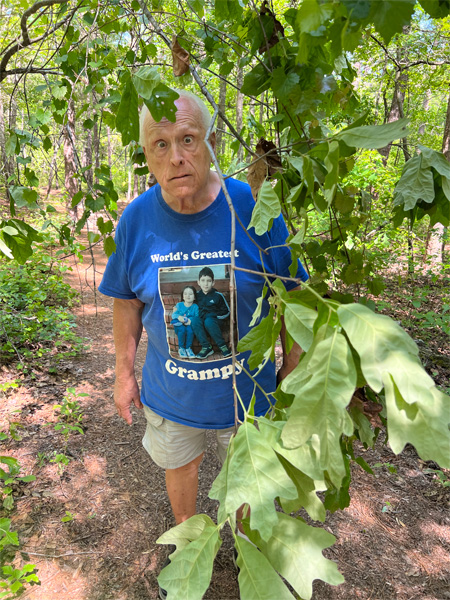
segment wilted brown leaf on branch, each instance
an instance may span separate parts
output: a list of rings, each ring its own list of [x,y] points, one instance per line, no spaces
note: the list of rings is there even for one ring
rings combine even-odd
[[[274,175],[277,172],[282,170],[281,162],[276,152],[276,146],[271,142],[261,137],[255,149],[255,153],[262,158],[250,166],[247,173],[247,180],[251,188],[253,196],[256,202],[258,193],[266,177]]]
[[[189,54],[179,43],[175,34],[172,38],[172,44],[171,48],[173,61],[173,73],[175,77],[181,76],[186,73],[189,69],[190,61]]]
[[[260,15],[267,15],[272,18],[273,22],[273,28],[272,33],[270,38],[261,45],[258,51],[261,54],[265,52],[269,49],[276,45],[284,34],[284,29],[282,25],[276,18],[274,14],[270,9],[267,4],[267,0],[265,0],[262,6],[260,11]]]

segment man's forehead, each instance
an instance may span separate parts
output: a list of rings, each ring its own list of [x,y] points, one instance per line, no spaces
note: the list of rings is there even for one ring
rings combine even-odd
[[[169,128],[170,127],[186,125],[196,125],[198,129],[202,128],[203,123],[199,109],[195,103],[185,98],[178,98],[175,102],[177,109],[175,116],[175,122],[171,122],[165,116],[159,121],[154,120],[150,112],[147,113],[145,120],[145,129],[148,131],[155,129]]]

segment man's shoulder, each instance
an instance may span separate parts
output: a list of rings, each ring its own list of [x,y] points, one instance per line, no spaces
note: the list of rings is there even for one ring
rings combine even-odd
[[[151,206],[156,206],[157,190],[156,191],[157,186],[153,186],[135,198],[127,205],[122,214],[122,218],[124,217],[127,219],[140,218],[139,214],[143,211],[147,212]]]

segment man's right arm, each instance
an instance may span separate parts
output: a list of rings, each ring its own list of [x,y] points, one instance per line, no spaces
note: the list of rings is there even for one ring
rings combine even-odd
[[[118,414],[131,426],[132,420],[130,408],[133,403],[139,409],[143,408],[140,398],[139,388],[136,379],[134,366],[136,354],[142,331],[142,313],[144,305],[139,299],[114,299],[113,314],[113,327],[116,358],[114,400]]]

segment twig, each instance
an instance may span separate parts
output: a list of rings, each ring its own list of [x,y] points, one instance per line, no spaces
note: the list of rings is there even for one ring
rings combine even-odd
[[[99,551],[77,552],[69,553],[58,555],[51,555],[39,553],[30,552],[24,549],[23,548],[22,552],[31,556],[38,556],[46,558],[57,559],[69,556],[85,555],[96,554],[101,554],[101,552]]]
[[[124,459],[128,458],[134,454],[140,447],[141,446],[137,446],[132,452],[123,457],[120,457],[119,461],[120,460],[126,460]]]

